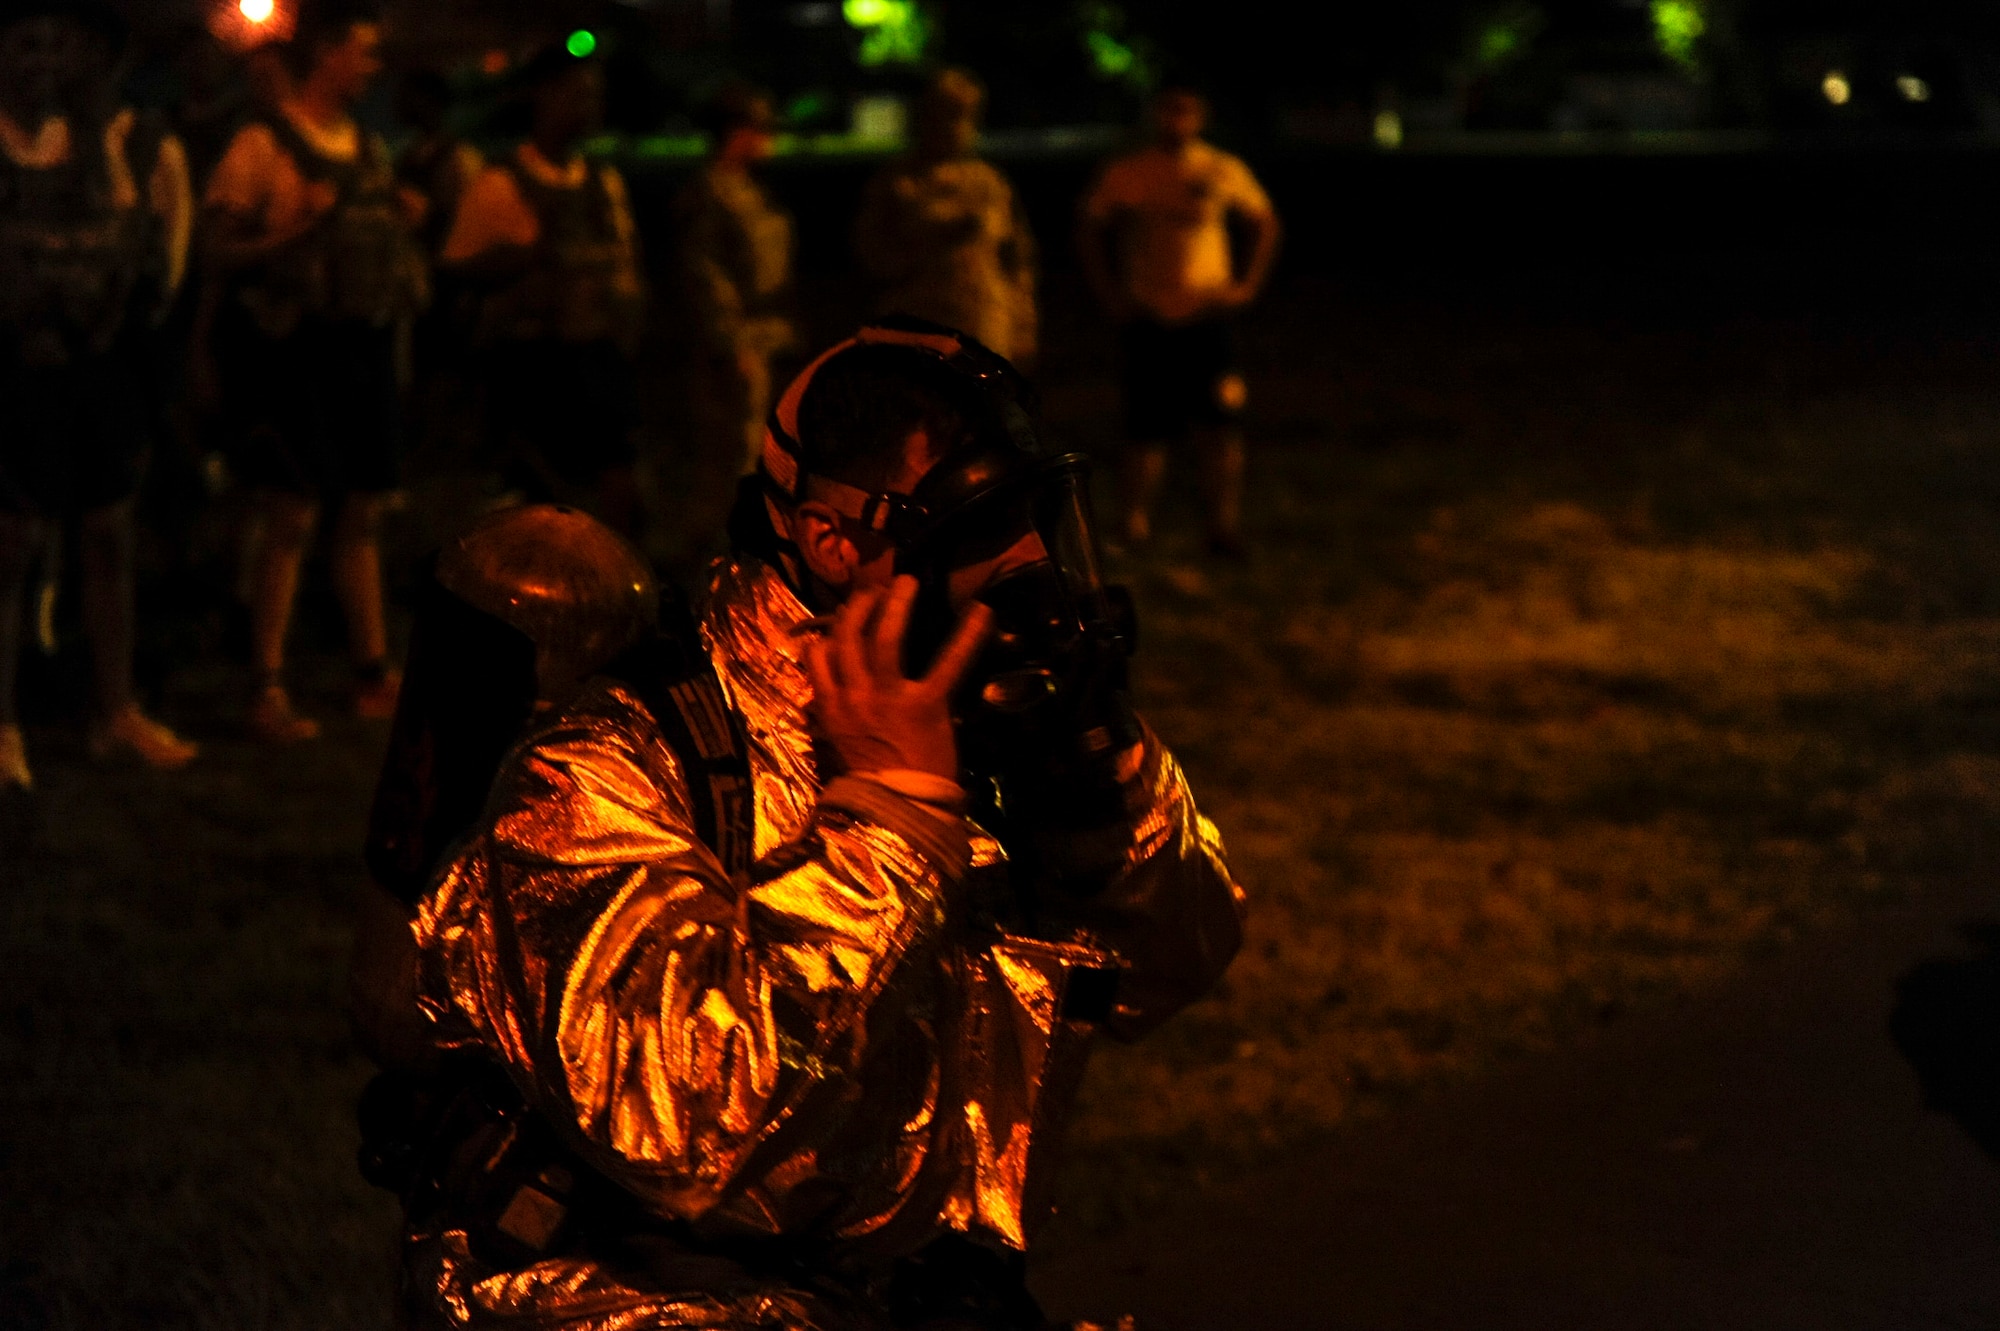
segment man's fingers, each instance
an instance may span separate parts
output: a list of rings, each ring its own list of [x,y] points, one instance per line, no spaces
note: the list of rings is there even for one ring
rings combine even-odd
[[[838,686],[833,675],[828,644],[824,639],[817,639],[807,644],[805,654],[805,667],[814,691],[814,704],[823,714],[831,709],[838,698]]]
[[[870,680],[863,643],[863,630],[880,596],[878,591],[864,590],[855,592],[836,614],[831,634],[831,662],[835,678],[846,689],[863,687]]]
[[[941,694],[948,694],[958,683],[970,666],[984,644],[992,625],[993,612],[986,604],[975,602],[962,617],[950,640],[945,645],[923,683]]]
[[[903,642],[919,586],[917,579],[904,574],[893,581],[876,617],[870,640],[872,669],[877,677],[898,680],[904,678],[902,659]]]

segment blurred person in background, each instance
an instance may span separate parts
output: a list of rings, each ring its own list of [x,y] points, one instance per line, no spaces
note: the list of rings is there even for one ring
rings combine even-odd
[[[394,97],[395,115],[412,135],[399,152],[395,169],[400,183],[425,199],[425,220],[418,236],[433,267],[432,302],[411,326],[407,364],[399,370],[410,384],[406,451],[411,469],[433,477],[444,472],[468,473],[476,470],[484,444],[479,386],[470,353],[477,294],[441,266],[442,251],[462,199],[487,164],[483,152],[452,126],[455,93],[450,81],[435,69],[416,69],[399,78]]]
[[[378,532],[385,498],[398,484],[401,406],[396,357],[397,329],[427,302],[429,272],[416,237],[425,215],[422,197],[398,185],[386,146],[351,114],[382,68],[380,27],[364,4],[328,0],[302,10],[290,52],[292,80],[274,114],[254,120],[236,134],[204,194],[205,254],[229,287],[215,321],[224,413],[233,442],[236,474],[255,493],[262,524],[251,571],[251,648],[257,679],[250,720],[254,733],[276,743],[312,738],[320,727],[295,709],[284,679],[285,645],[306,551],[323,508],[333,515],[331,572],[347,623],[355,680],[351,704],[357,716],[382,719],[392,712],[398,680],[388,661]]]
[[[1152,537],[1151,510],[1163,479],[1169,445],[1192,441],[1200,465],[1209,547],[1219,557],[1241,557],[1240,515],[1246,451],[1240,421],[1249,394],[1236,358],[1234,316],[1257,297],[1276,259],[1281,227],[1268,196],[1244,162],[1202,139],[1209,108],[1200,93],[1172,85],[1158,92],[1151,108],[1151,142],[1108,163],[1082,203],[1078,246],[1092,290],[1120,332],[1125,423],[1123,540],[1136,548]],[[1239,272],[1232,253],[1231,224],[1248,233],[1248,257]]]
[[[792,279],[794,237],[792,219],[772,202],[751,170],[772,155],[777,125],[769,95],[743,84],[725,86],[707,109],[706,126],[712,145],[711,156],[676,201],[681,271],[695,338],[694,394],[701,448],[737,458],[739,473],[754,469],[762,444],[764,420],[770,401],[773,357],[794,347],[797,332],[785,312]]]
[[[465,193],[487,164],[480,149],[452,130],[448,121],[454,98],[449,80],[433,69],[408,72],[397,84],[395,102],[396,118],[413,133],[396,158],[396,176],[401,183],[424,197],[427,205],[420,237],[433,254],[441,249]]]
[[[184,151],[159,120],[117,106],[110,76],[123,29],[113,12],[89,0],[8,0],[0,6],[0,788],[30,789],[34,783],[15,710],[30,566],[66,520],[79,523],[83,623],[93,656],[93,708],[88,747],[96,757],[130,756],[156,768],[177,768],[195,757],[198,749],[143,712],[134,697],[135,503],[148,452],[150,407],[132,352],[134,327],[162,316],[184,275],[193,207]]]
[[[503,441],[510,482],[536,499],[586,499],[610,525],[629,535],[638,519],[634,484],[635,364],[648,306],[640,248],[623,177],[614,166],[587,161],[580,147],[603,124],[604,82],[600,61],[575,57],[559,45],[543,52],[523,72],[533,116],[530,137],[471,182],[442,248],[442,268],[475,293],[474,335],[486,363],[488,408],[493,432]]]
[[[182,141],[196,186],[205,182],[247,115],[268,113],[274,104],[270,71],[283,68],[279,46],[268,43],[246,52],[231,48],[205,24],[191,18],[171,30],[154,44],[152,69],[142,62],[139,70],[161,89],[157,100]]]
[[[999,170],[976,154],[985,90],[971,74],[948,68],[937,75],[918,102],[915,146],[912,154],[881,169],[869,183],[855,229],[855,248],[865,270],[879,284],[878,311],[905,313],[963,330],[1016,365],[1032,363],[1037,347],[1035,242],[1011,184]]]

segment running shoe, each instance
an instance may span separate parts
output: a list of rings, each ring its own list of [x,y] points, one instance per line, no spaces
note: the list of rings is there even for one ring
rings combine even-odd
[[[0,790],[14,789],[25,792],[33,789],[34,783],[31,770],[28,765],[23,733],[18,724],[0,724]]]

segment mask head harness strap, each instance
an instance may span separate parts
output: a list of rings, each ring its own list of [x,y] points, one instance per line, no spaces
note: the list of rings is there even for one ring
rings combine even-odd
[[[1035,400],[1032,388],[1011,364],[970,337],[944,326],[906,316],[893,316],[865,327],[813,360],[789,385],[769,414],[759,469],[774,527],[782,536],[788,533],[787,511],[807,497],[807,476],[816,477],[813,497],[903,548],[927,536],[937,514],[918,497],[891,493],[871,493],[815,473],[809,448],[800,440],[800,411],[818,371],[841,355],[861,347],[901,347],[913,353],[913,371],[943,385],[951,396],[967,408],[983,451],[1013,454],[1016,459],[1038,457],[1042,451],[1034,419]]]

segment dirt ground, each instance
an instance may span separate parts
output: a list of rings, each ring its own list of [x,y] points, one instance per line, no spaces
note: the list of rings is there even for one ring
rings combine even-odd
[[[1158,547],[1125,562],[1144,616],[1141,701],[1223,829],[1254,906],[1248,947],[1222,989],[1140,1048],[1107,1050],[1088,1084],[1057,1241],[1115,1235],[1159,1202],[1286,1162],[1528,1050],[1561,1051],[1607,1023],[1723,982],[1761,955],[1972,871],[1980,829],[2000,808],[2000,398],[1991,385],[2000,346],[1978,327],[1698,313],[1615,314],[1559,301],[1381,299],[1336,282],[1286,280],[1245,330],[1256,403],[1247,565],[1199,558],[1185,467]],[[348,909],[381,730],[337,721],[314,747],[273,754],[240,738],[242,672],[201,626],[154,635],[161,710],[208,745],[200,765],[175,778],[91,767],[59,710],[30,732],[43,789],[0,836],[0,1325],[33,1327],[349,1328],[384,1325],[395,1214],[354,1175],[351,1101],[367,1075],[339,1011]],[[1088,447],[1110,440],[1115,415],[1101,335],[1061,286],[1052,293],[1045,383],[1052,429]],[[310,652],[306,695],[331,711],[341,669]]]

